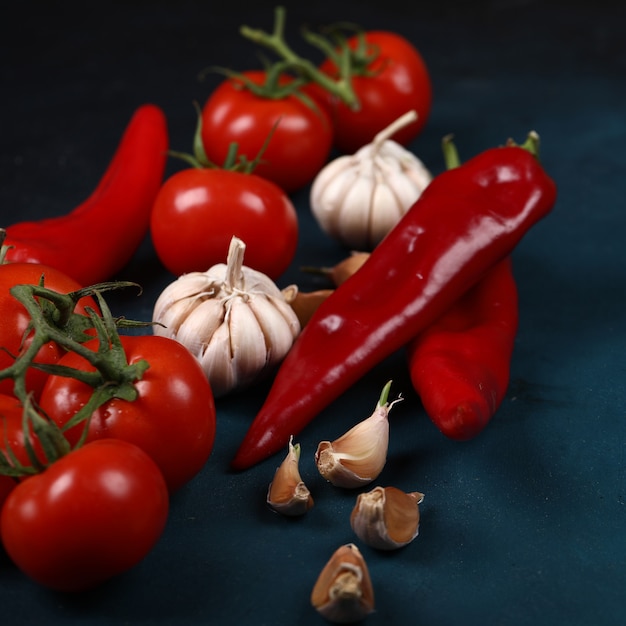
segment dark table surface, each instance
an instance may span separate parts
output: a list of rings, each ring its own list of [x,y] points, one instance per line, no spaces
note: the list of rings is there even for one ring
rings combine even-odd
[[[355,540],[347,522],[355,494],[332,489],[316,473],[312,456],[318,440],[335,437],[372,411],[372,390],[391,377],[406,399],[393,410],[389,460],[379,482],[425,493],[420,536],[406,549],[385,555],[361,546],[371,571],[378,608],[368,624],[618,625],[624,623],[626,570],[626,329],[623,299],[626,282],[626,48],[623,38],[626,10],[600,2],[380,2],[286,2],[288,26],[296,41],[298,25],[350,20],[368,28],[395,30],[409,38],[421,51],[431,69],[435,100],[427,129],[410,147],[436,172],[443,169],[439,139],[453,132],[463,159],[535,129],[542,137],[542,161],[560,188],[555,212],[531,231],[513,255],[520,296],[520,322],[507,397],[489,427],[475,440],[461,444],[445,439],[428,420],[410,386],[401,354],[382,364],[330,406],[298,437],[303,449],[301,471],[317,502],[304,519],[292,520],[273,515],[265,506],[266,488],[280,459],[275,457],[243,473],[230,473],[228,464],[266,392],[265,386],[218,401],[217,439],[210,461],[196,478],[172,498],[170,519],[161,541],[139,566],[94,591],[78,595],[57,594],[28,581],[0,552],[0,602],[4,624],[323,624],[309,604],[309,595],[318,573],[336,546]],[[14,13],[2,8],[0,53],[0,223],[66,213],[94,188],[135,108],[146,101],[160,105],[167,115],[172,148],[188,151],[195,125],[194,100],[203,101],[220,79],[213,75],[200,83],[198,73],[207,66],[259,67],[254,46],[238,36],[239,24],[271,28],[272,3],[159,2],[17,3]],[[144,296],[118,294],[111,303],[115,313],[149,320],[156,296],[174,278],[161,267],[148,239],[119,277],[143,284]],[[292,195],[302,224],[297,258],[279,283],[315,287],[317,278],[301,276],[300,265],[329,264],[341,258],[344,250],[325,239],[311,217],[306,189]],[[181,167],[171,162],[167,174]]]

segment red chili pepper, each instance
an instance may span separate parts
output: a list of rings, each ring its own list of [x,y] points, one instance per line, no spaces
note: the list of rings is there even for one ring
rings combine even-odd
[[[283,449],[292,435],[296,435],[322,410],[377,364],[410,341],[442,315],[492,267],[511,253],[526,232],[552,209],[556,198],[556,186],[533,155],[525,148],[509,146],[487,150],[460,166],[438,175],[397,225],[376,248],[362,267],[322,303],[301,333],[279,369],[267,398],[250,427],[232,463],[233,469],[244,469]]]
[[[111,278],[126,265],[139,246],[149,230],[149,219],[154,199],[162,183],[167,158],[168,134],[165,115],[158,106],[147,104],[137,109],[125,131],[111,162],[94,192],[80,205],[68,214],[35,221],[17,223],[7,227],[6,246],[14,246],[5,254],[8,262],[42,263],[57,268],[84,285],[91,285]]]
[[[466,440],[475,436],[484,428],[501,404],[509,383],[510,365],[518,323],[518,305],[517,288],[512,270],[511,258],[507,257],[495,266],[439,319],[409,343],[407,349],[411,380],[427,414],[444,435],[456,440]]]

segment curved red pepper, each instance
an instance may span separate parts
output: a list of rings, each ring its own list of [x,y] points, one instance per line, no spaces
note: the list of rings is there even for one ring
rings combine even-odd
[[[485,151],[459,167],[444,172],[435,178],[397,225],[377,247],[362,267],[322,303],[300,335],[280,367],[266,400],[250,427],[232,463],[233,469],[245,469],[283,449],[292,435],[296,435],[323,409],[379,362],[405,345],[436,320],[495,264],[510,254],[526,232],[552,209],[556,198],[556,186],[533,155],[522,147],[506,146]]]
[[[168,133],[165,115],[159,107],[147,103],[137,109],[127,127],[111,162],[95,190],[84,202],[68,214],[36,221],[20,222],[7,227],[5,245],[13,247],[7,251],[6,259],[11,262],[23,262],[40,263],[55,267],[86,286],[110,279],[127,264],[148,232],[150,214],[154,200],[163,180],[168,148]]]
[[[444,435],[455,440],[466,440],[475,436],[484,428],[501,404],[509,384],[510,366],[518,324],[518,296],[510,256],[496,265],[440,318],[408,344],[407,351],[411,380],[427,414]]]

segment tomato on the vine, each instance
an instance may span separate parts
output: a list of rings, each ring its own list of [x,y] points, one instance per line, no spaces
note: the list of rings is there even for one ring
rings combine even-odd
[[[31,320],[27,311],[21,303],[13,297],[9,290],[15,285],[22,284],[38,285],[43,275],[44,287],[62,293],[67,293],[81,289],[81,285],[61,271],[45,265],[33,263],[5,263],[0,265],[0,338],[0,370],[9,367],[14,361],[13,357],[19,355],[21,349],[26,349],[30,343],[31,333],[21,345]],[[66,351],[53,342],[43,345],[34,362],[45,364],[55,364]],[[48,374],[31,367],[26,376],[26,389],[34,393],[35,398],[39,397]],[[91,297],[84,297],[78,303],[74,312],[84,315],[86,305],[98,311],[96,303]],[[0,393],[12,394],[14,381],[10,378],[0,380]]]
[[[205,271],[215,264],[225,263],[231,239],[235,235],[246,244],[245,264],[276,280],[287,268],[295,255],[298,237],[298,220],[295,208],[283,190],[272,182],[254,174],[212,168],[192,168],[179,171],[166,180],[156,198],[151,215],[151,235],[155,250],[163,265],[175,275],[196,271]]]
[[[330,110],[334,131],[334,144],[340,151],[351,154],[374,139],[375,135],[409,110],[415,110],[419,116],[415,122],[398,131],[392,139],[405,146],[413,140],[423,128],[430,113],[432,98],[432,86],[427,66],[419,51],[405,38],[396,33],[385,31],[368,31],[360,35],[356,35],[346,40],[350,49],[359,53],[357,57],[362,63],[361,67],[357,60],[353,64],[352,86],[360,105],[356,110],[349,107],[338,98],[330,95],[313,83],[309,91]],[[319,66],[320,71],[336,78],[339,72],[332,59],[328,59]]]
[[[157,464],[164,476],[170,491],[176,490],[193,478],[202,468],[210,456],[214,441],[216,425],[215,403],[210,385],[198,361],[183,345],[171,339],[152,335],[136,336],[120,336],[129,365],[145,359],[150,365],[141,378],[133,384],[139,395],[134,401],[114,398],[106,402],[92,414],[88,425],[87,442],[108,438],[125,440],[143,449]],[[92,396],[93,388],[75,378],[52,375],[48,379],[42,392],[40,404],[43,412],[62,428]],[[77,353],[69,352],[59,360],[58,364],[86,371],[94,371],[93,366]],[[65,430],[65,436],[73,446],[84,432],[85,424],[80,423]],[[97,350],[98,340],[83,344],[89,349]]]
[[[237,144],[239,153],[251,162],[261,153],[261,160],[254,170],[257,175],[274,182],[289,194],[310,182],[325,164],[332,146],[332,124],[325,110],[313,101],[307,103],[297,92],[275,97],[259,95],[244,85],[241,78],[227,78],[214,90],[205,103],[202,112],[202,139],[205,151],[209,160],[219,166],[223,165],[233,143]],[[244,79],[258,86],[263,85],[269,76],[267,71],[248,71],[241,74]],[[279,90],[293,82],[292,76],[279,75],[274,91]]]
[[[9,461],[11,452],[20,464],[27,466],[31,466],[31,461],[26,450],[26,442],[29,442],[38,460],[44,463],[46,459],[39,441],[33,434],[31,429],[29,433],[24,433],[23,407],[19,400],[14,396],[6,394],[0,394],[0,433],[2,433],[0,440],[0,450]]]
[[[62,591],[79,591],[91,588],[133,567],[145,557],[158,541],[166,524],[169,507],[169,496],[163,476],[152,459],[137,446],[120,440],[110,439],[86,444],[55,461],[43,471],[18,484],[7,496],[0,517],[0,533],[5,550],[17,567],[34,580],[47,587]]]

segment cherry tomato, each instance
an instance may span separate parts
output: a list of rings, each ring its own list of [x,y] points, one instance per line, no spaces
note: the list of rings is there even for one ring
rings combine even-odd
[[[350,154],[373,140],[376,134],[409,110],[416,110],[419,119],[397,132],[393,137],[395,141],[405,146],[417,136],[427,121],[431,109],[432,88],[427,66],[417,49],[407,40],[398,34],[384,31],[369,31],[364,34],[368,45],[379,52],[377,58],[367,66],[368,75],[354,75],[352,84],[360,105],[358,110],[352,110],[337,98],[331,98],[315,86],[310,87],[312,93],[326,103],[326,107],[330,109],[334,130],[334,144],[340,151]],[[329,58],[318,69],[336,78],[337,68]],[[357,49],[359,38],[355,36],[347,40],[351,49]]]
[[[120,440],[109,439],[90,443],[71,452],[50,465],[46,470],[18,484],[7,497],[0,518],[0,531],[5,550],[18,568],[41,585],[60,591],[79,591],[94,587],[108,579],[133,567],[146,556],[159,539],[165,526],[169,508],[167,487],[160,471],[151,458],[138,447]]]
[[[166,180],[156,198],[151,217],[151,235],[156,252],[164,266],[175,275],[196,271],[205,271],[215,264],[226,262],[229,245],[233,236],[239,237],[246,245],[244,264],[275,279],[287,269],[295,254],[298,236],[298,220],[295,208],[283,190],[270,181],[256,175],[217,169],[197,169],[181,170]]]
[[[61,271],[45,265],[33,263],[8,263],[0,265],[0,336],[0,362],[0,369],[5,369],[13,363],[12,355],[19,355],[23,337],[31,320],[29,314],[22,304],[11,295],[10,288],[19,284],[39,284],[42,276],[44,277],[44,286],[60,293],[67,293],[80,289],[81,285]],[[47,364],[56,363],[65,352],[57,343],[51,342],[44,345],[35,358],[35,362]],[[32,391],[37,400],[48,375],[34,368],[30,368],[26,377],[27,390]],[[82,298],[74,311],[85,315],[85,306],[99,310],[93,298]],[[7,378],[0,381],[0,393],[13,394],[13,379]],[[24,343],[23,349],[27,348],[32,338],[32,332]]]
[[[255,174],[273,181],[289,194],[310,182],[325,164],[332,146],[332,126],[327,114],[322,108],[304,103],[297,95],[292,94],[282,98],[262,97],[243,87],[241,79],[227,78],[210,96],[202,109],[202,140],[208,159],[218,166],[223,166],[232,142],[237,144],[239,153],[251,161],[259,154],[269,137],[269,142],[261,157],[261,162],[255,169]],[[242,74],[255,84],[263,84],[267,76],[265,71],[249,71]],[[282,75],[278,85],[289,83],[293,78]]]
[[[146,336],[122,336],[121,340],[130,365],[144,358],[150,365],[140,381],[134,383],[139,395],[134,402],[116,398],[106,402],[90,418],[86,442],[106,438],[116,438],[135,444],[149,454],[162,471],[170,491],[180,488],[200,471],[210,456],[214,441],[216,424],[214,399],[209,383],[199,363],[183,345],[169,338],[150,335]],[[94,390],[89,386],[73,378],[50,375],[43,390],[40,403],[43,411],[62,428],[88,400]],[[93,372],[93,367],[78,354],[70,352],[61,358],[58,364]],[[76,443],[84,430],[84,424],[78,424],[64,432],[71,444]],[[97,350],[98,341],[91,341],[84,344],[87,348]]]

